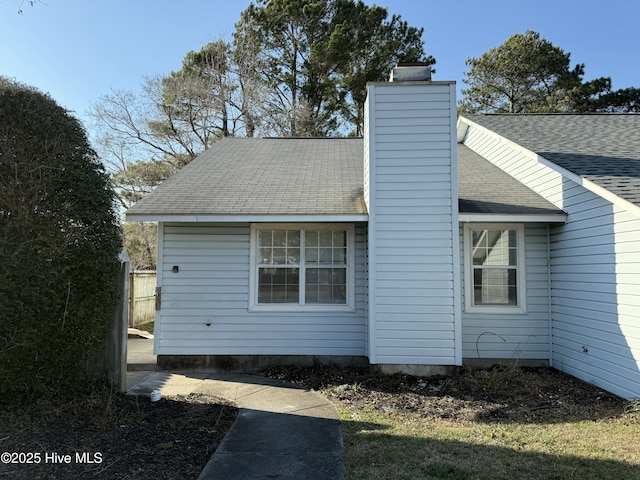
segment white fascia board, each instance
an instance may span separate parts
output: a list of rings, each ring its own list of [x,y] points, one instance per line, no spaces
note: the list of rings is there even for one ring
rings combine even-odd
[[[567,223],[567,215],[563,213],[553,214],[529,214],[525,215],[521,214],[495,214],[473,213],[459,213],[459,222],[464,223],[521,223]]]
[[[493,137],[517,150],[521,151],[533,160],[558,173],[564,177],[583,187],[619,207],[637,216],[640,216],[640,206],[626,200],[589,180],[582,177],[558,165],[552,161],[504,137],[489,129],[461,116],[458,122],[458,142],[463,144],[469,127],[477,128],[489,136]]]
[[[469,123],[465,123],[468,121],[462,117],[460,117],[457,121],[457,143],[463,143],[467,132],[469,127]]]
[[[539,163],[559,173],[566,178],[581,186],[621,208],[628,211],[633,214],[640,217],[640,206],[637,205],[622,198],[605,188],[564,168],[545,158],[532,152],[531,153]]]
[[[186,223],[258,223],[270,222],[287,223],[293,222],[300,223],[321,223],[330,222],[334,223],[347,222],[368,222],[368,214],[328,215],[187,215],[155,214],[126,214],[126,221],[157,222]]]

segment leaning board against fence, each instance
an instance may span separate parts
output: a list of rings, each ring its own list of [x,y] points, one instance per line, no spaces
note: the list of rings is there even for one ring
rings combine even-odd
[[[155,316],[155,299],[156,271],[152,270],[131,271],[129,299],[129,326],[133,328],[146,323],[153,321]]]

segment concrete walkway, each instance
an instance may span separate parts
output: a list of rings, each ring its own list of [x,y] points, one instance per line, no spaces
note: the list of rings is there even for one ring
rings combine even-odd
[[[128,393],[148,396],[152,390],[159,389],[163,396],[194,393],[210,394],[234,402],[240,409],[238,416],[217,450],[197,480],[227,480],[259,478],[295,479],[304,480],[318,479],[329,480],[344,478],[342,434],[337,409],[323,396],[292,384],[251,375],[198,372],[180,373],[129,371],[127,382]]]
[[[127,371],[146,370],[148,371],[157,369],[157,357],[153,353],[153,339],[149,339],[132,336],[129,336],[127,343]]]

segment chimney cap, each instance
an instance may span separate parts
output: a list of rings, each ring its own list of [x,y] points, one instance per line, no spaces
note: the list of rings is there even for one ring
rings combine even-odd
[[[414,81],[431,81],[431,66],[425,62],[399,62],[392,70],[390,76],[389,82]]]

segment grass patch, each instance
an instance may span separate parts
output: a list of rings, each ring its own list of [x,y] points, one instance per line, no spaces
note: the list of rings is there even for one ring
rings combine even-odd
[[[640,458],[640,429],[636,418],[631,424],[628,418],[609,419],[600,421],[573,421],[552,424],[500,423],[483,424],[479,422],[424,419],[421,415],[413,413],[388,413],[356,411],[341,406],[342,429],[345,448],[345,465],[348,479],[445,479],[456,480],[471,479],[504,480],[525,479],[575,479],[594,480],[639,478]]]

